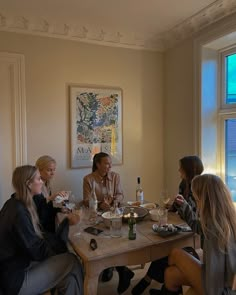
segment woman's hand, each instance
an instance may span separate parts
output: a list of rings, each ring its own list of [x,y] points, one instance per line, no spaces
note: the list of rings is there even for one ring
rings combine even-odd
[[[60,212],[64,214],[67,214],[71,212],[69,209],[63,206],[64,207],[62,207]]]
[[[175,203],[180,206],[183,205],[183,204],[185,201],[184,197],[182,195],[178,194],[175,199],[174,202]]]
[[[80,216],[78,214],[70,213],[67,215],[67,217],[69,221],[69,225],[73,225],[77,224],[80,220]]]
[[[53,194],[47,197],[47,200],[50,201],[54,201],[57,196],[59,196],[65,199],[68,199],[68,195],[67,191],[60,191],[58,192]]]
[[[99,204],[99,208],[103,211],[107,211],[110,210],[111,206],[105,202],[104,201]]]

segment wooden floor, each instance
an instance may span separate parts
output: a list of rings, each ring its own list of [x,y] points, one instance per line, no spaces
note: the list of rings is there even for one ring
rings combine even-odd
[[[111,281],[105,283],[103,282],[99,282],[98,289],[98,295],[117,295],[118,278],[118,274],[114,269],[113,276],[113,277]],[[146,273],[149,266],[149,262],[148,264],[146,264],[144,269],[140,269],[140,266],[134,266],[129,268],[132,269],[134,271],[135,275],[131,281],[131,284],[129,288],[123,295],[127,295],[131,294],[131,291],[132,289]],[[160,288],[160,286],[156,281],[152,281],[151,285],[149,286],[143,294],[146,295],[150,294],[148,290],[151,288]]]

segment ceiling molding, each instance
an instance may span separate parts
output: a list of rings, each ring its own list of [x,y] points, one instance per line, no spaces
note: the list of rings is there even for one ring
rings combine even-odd
[[[204,9],[195,14],[173,28],[172,29],[161,34],[161,38],[163,41],[163,46],[165,50],[174,47],[176,44],[185,39],[192,36],[210,25],[236,12],[236,0],[218,0]]]
[[[176,44],[185,39],[192,36],[204,28],[217,21],[235,12],[236,12],[236,0],[218,0],[204,9],[169,30],[158,35],[153,34],[138,34],[134,32],[114,31],[104,28],[99,28],[86,25],[66,23],[57,23],[47,19],[32,17],[9,15],[0,12],[0,31],[6,31],[44,36],[71,40],[89,43],[109,46],[129,48],[133,49],[158,51],[162,52],[169,48],[174,47]]]

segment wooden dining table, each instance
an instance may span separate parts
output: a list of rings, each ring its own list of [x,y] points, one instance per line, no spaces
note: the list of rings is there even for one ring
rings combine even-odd
[[[85,295],[97,295],[98,280],[100,273],[105,269],[109,267],[119,266],[144,264],[151,261],[167,256],[174,247],[180,248],[187,246],[191,246],[194,248],[199,248],[199,239],[197,235],[191,232],[183,232],[174,234],[165,238],[161,237],[152,230],[152,226],[155,222],[150,220],[150,216],[146,216],[142,221],[137,222],[136,231],[137,232],[135,240],[128,240],[128,227],[127,223],[123,223],[122,228],[122,236],[118,238],[113,238],[109,235],[109,231],[103,223],[97,224],[96,227],[105,231],[97,236],[95,236],[83,231],[83,228],[89,225],[83,224],[70,226],[69,236],[69,240],[75,252],[81,259],[85,270],[84,291]],[[168,222],[176,225],[185,223],[176,213],[168,213]],[[97,250],[92,250],[90,246],[90,241],[93,237],[96,241],[97,245]]]

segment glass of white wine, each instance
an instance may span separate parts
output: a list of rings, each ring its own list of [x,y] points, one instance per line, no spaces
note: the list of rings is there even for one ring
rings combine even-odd
[[[170,196],[169,195],[167,190],[165,189],[161,191],[160,198],[160,202],[162,207],[167,207],[169,204],[171,200]]]

